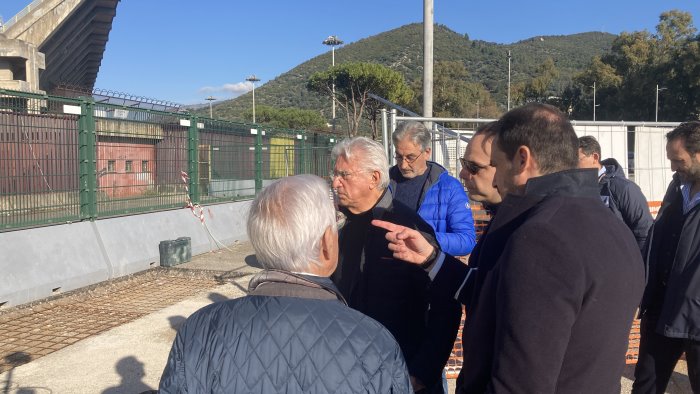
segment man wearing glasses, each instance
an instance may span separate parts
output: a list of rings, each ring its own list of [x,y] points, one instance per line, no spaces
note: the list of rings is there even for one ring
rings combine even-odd
[[[335,164],[331,178],[339,209],[345,216],[345,222],[339,230],[339,253],[338,266],[331,278],[351,307],[377,320],[393,334],[400,346],[407,364],[413,388],[418,393],[442,393],[441,376],[456,336],[461,314],[461,306],[456,300],[436,295],[437,289],[430,286],[430,274],[419,266],[394,259],[385,237],[386,231],[370,224],[375,219],[391,221],[421,232],[433,247],[437,246],[433,229],[416,214],[415,210],[396,203],[389,188],[389,167],[387,157],[382,145],[365,137],[342,140],[333,148],[332,157]]]
[[[472,137],[465,151],[463,158],[460,158],[462,169],[459,175],[464,182],[470,199],[483,205],[485,209],[493,214],[498,206],[501,202],[501,197],[495,187],[493,187],[493,181],[495,173],[495,167],[490,166],[492,144],[495,134],[493,129],[496,122],[493,122],[480,126]]]
[[[421,122],[407,121],[399,124],[392,136],[395,153],[396,165],[390,169],[391,188],[395,200],[415,211],[434,229],[439,246],[445,253],[456,256],[462,256],[471,253],[476,241],[473,220],[467,197],[460,182],[449,174],[445,168],[429,160],[431,153],[431,134]]]

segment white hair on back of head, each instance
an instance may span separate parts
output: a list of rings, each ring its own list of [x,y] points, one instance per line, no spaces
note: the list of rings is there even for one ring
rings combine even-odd
[[[257,260],[266,268],[302,273],[309,272],[311,265],[322,266],[318,260],[322,236],[328,227],[337,232],[335,209],[329,194],[330,190],[329,186],[323,179],[313,175],[298,175],[280,179],[269,185],[258,194],[250,208],[247,223],[247,230],[250,241],[256,252]]]
[[[380,182],[378,186],[382,191],[389,186],[389,166],[387,156],[381,144],[366,137],[355,137],[348,139],[344,139],[334,146],[332,152],[332,158],[334,161],[339,157],[344,157],[346,160],[354,162],[360,169],[369,172],[376,171],[380,172]]]

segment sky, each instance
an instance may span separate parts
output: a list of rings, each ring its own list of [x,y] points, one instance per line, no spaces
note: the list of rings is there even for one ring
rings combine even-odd
[[[423,0],[338,0],[334,1],[290,0],[120,0],[96,83],[98,88],[183,104],[205,103],[208,95],[224,101],[251,90],[252,86],[245,78],[254,74],[259,78],[258,87],[311,58],[322,55],[331,62],[330,48],[321,43],[328,35],[336,35],[347,44],[411,23],[423,22]],[[602,31],[616,34],[644,30],[654,32],[661,13],[673,9],[683,10],[692,14],[696,26],[700,26],[700,0],[613,0],[543,1],[531,2],[511,0],[497,1],[434,0],[434,21],[470,38],[506,44],[537,36],[572,34],[591,31]],[[28,0],[0,0],[0,16],[5,20],[10,19],[32,1]],[[343,61],[337,52],[336,63]]]

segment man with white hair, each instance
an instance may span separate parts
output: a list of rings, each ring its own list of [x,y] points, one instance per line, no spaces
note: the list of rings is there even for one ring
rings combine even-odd
[[[382,145],[365,137],[342,140],[333,149],[332,154],[335,164],[332,176],[332,185],[337,196],[341,211],[346,217],[345,222],[339,233],[339,257],[338,268],[331,277],[350,306],[381,322],[394,336],[400,345],[407,363],[414,390],[431,393],[443,393],[441,382],[442,371],[451,351],[456,335],[461,315],[460,303],[446,297],[438,298],[431,287],[429,274],[418,266],[394,259],[389,251],[385,237],[386,231],[369,224],[374,219],[394,221],[408,227],[422,231],[436,248],[437,244],[432,228],[420,218],[416,212],[402,204],[394,204],[393,197],[387,187],[389,183],[388,161]]]
[[[247,224],[247,231],[258,260],[266,269],[250,279],[248,296],[210,305],[194,313],[179,329],[160,382],[160,393],[198,392],[257,393],[281,392],[290,393],[331,393],[338,392],[405,393],[411,390],[405,363],[398,344],[388,331],[374,320],[350,308],[328,277],[336,269],[338,253],[338,239],[334,208],[331,202],[327,182],[313,175],[299,175],[278,180],[264,189],[252,203]],[[315,214],[307,214],[312,206]]]

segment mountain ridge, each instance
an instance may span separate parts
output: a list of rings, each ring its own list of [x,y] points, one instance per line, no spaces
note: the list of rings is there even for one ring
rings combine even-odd
[[[511,44],[502,44],[469,39],[468,35],[455,32],[446,26],[437,24],[434,30],[434,61],[462,61],[469,72],[470,82],[481,82],[499,105],[505,108],[507,85],[508,62],[507,53],[511,50],[511,84],[523,82],[537,74],[537,68],[550,56],[561,74],[554,83],[554,90],[562,91],[571,82],[574,75],[584,69],[595,55],[602,55],[608,51],[616,35],[599,32],[587,32],[568,35],[537,36],[521,40]],[[412,23],[347,44],[335,50],[336,64],[348,62],[372,62],[382,64],[402,73],[409,85],[422,79],[422,23]],[[292,107],[317,110],[326,118],[330,118],[330,100],[306,89],[306,82],[313,73],[330,68],[330,54],[326,52],[310,59],[256,88],[256,105],[266,105],[282,108]],[[213,108],[214,117],[226,119],[241,119],[243,114],[252,107],[252,94],[248,93],[216,104]]]

